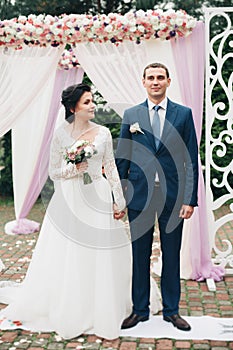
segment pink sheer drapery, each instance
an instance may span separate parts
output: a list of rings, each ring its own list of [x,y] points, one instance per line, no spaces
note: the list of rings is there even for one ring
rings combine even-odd
[[[198,22],[192,34],[186,38],[180,38],[176,41],[172,41],[172,45],[174,60],[178,77],[183,103],[192,108],[194,121],[198,142],[200,146],[202,127],[203,104],[204,90],[204,70],[205,66],[204,33],[204,22]],[[222,267],[214,265],[211,260],[211,249],[209,241],[209,237],[206,204],[206,198],[204,181],[200,157],[199,159],[199,175],[198,198],[198,206],[195,210],[193,215],[190,220],[189,228],[190,242],[190,253],[192,269],[192,274],[191,278],[198,281],[201,281],[207,278],[212,278],[216,281],[220,281],[225,273]]]
[[[75,68],[67,70],[61,70],[57,69],[55,80],[54,87],[47,123],[43,137],[43,139],[31,182],[24,200],[19,216],[11,229],[12,233],[19,234],[26,234],[34,232],[39,229],[39,224],[34,221],[26,219],[26,217],[37,199],[45,183],[48,175],[49,150],[53,132],[57,117],[60,106],[60,101],[62,90],[69,85],[82,82],[84,72],[82,68]]]

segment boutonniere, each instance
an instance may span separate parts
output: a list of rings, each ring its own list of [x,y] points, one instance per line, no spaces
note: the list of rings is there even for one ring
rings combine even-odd
[[[142,131],[138,122],[135,123],[131,125],[130,124],[130,129],[129,129],[131,133],[135,133],[139,132],[143,134],[145,133]]]

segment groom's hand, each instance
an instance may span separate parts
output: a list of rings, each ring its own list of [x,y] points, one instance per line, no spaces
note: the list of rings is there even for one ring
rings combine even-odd
[[[180,217],[184,219],[188,219],[192,216],[194,209],[194,207],[192,206],[186,205],[182,205],[179,216]]]

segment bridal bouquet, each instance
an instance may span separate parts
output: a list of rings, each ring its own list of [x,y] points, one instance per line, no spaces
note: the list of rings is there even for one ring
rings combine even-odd
[[[68,165],[68,163],[77,164],[83,162],[90,158],[95,154],[97,153],[97,150],[96,150],[94,145],[90,142],[85,140],[78,140],[68,149],[66,149],[65,155],[64,157],[67,162]],[[89,184],[93,181],[88,173],[89,172],[84,172],[83,177],[84,184]]]

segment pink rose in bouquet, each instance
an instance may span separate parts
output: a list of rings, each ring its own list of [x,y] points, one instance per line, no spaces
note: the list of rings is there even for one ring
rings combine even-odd
[[[66,149],[65,155],[64,157],[67,162],[67,164],[69,163],[76,164],[87,161],[87,159],[91,158],[93,155],[97,153],[97,151],[95,148],[94,144],[86,140],[77,140],[70,148]],[[89,172],[84,172],[83,176],[84,184],[89,184],[93,181],[88,173]]]

